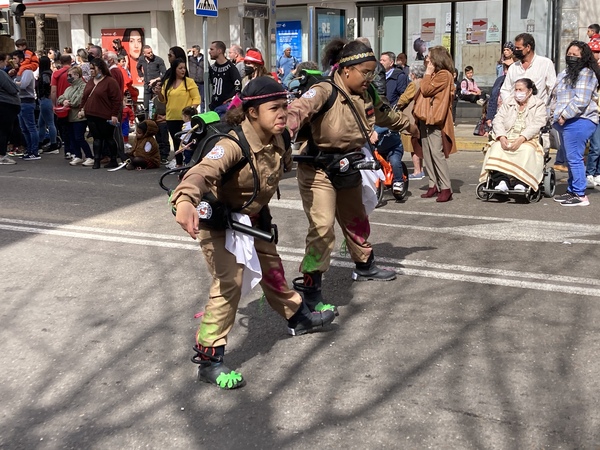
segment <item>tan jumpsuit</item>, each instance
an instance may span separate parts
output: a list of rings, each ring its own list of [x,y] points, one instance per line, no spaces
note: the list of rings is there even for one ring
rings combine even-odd
[[[237,263],[234,255],[225,249],[225,231],[207,229],[201,222],[198,239],[213,278],[207,303],[197,335],[197,343],[205,347],[218,347],[227,343],[227,336],[233,325],[241,294],[243,266]],[[173,194],[171,202],[175,205],[188,200],[196,207],[204,194],[210,191],[220,200],[234,208],[242,206],[252,195],[254,186],[250,165],[246,165],[221,188],[220,177],[244,156],[239,146],[230,139],[221,139],[202,161],[188,172]],[[276,136],[268,146],[263,145],[250,123],[246,119],[242,124],[242,128],[251,148],[252,158],[260,178],[260,190],[256,199],[240,213],[249,215],[254,225],[258,213],[270,200],[276,191],[285,167],[291,166],[291,154],[285,150],[282,136]],[[255,238],[254,243],[262,270],[262,279],[260,283],[267,301],[276,312],[288,320],[299,308],[302,301],[300,295],[288,287],[281,260],[274,244]]]
[[[304,209],[309,222],[305,253],[300,269],[301,273],[326,272],[330,265],[330,257],[334,244],[334,222],[336,218],[346,239],[348,250],[354,262],[366,263],[372,251],[368,238],[370,234],[370,225],[362,200],[362,186],[337,191],[323,170],[307,163],[299,163],[297,172],[297,176]],[[348,153],[360,150],[366,143],[365,137],[344,97],[339,92],[334,104],[329,111],[314,119],[313,117],[327,101],[333,88],[329,83],[323,82],[314,85],[300,98],[292,102],[288,108],[288,127],[293,134],[310,121],[310,131],[315,143],[321,151],[331,153]],[[409,119],[405,115],[393,111],[377,97],[375,105],[367,92],[362,96],[353,94],[346,90],[356,107],[363,127],[370,133],[373,129],[374,124],[396,131],[403,131],[409,127]],[[340,75],[335,73],[334,82],[343,89],[345,89]],[[306,154],[308,146],[304,145],[302,153]]]

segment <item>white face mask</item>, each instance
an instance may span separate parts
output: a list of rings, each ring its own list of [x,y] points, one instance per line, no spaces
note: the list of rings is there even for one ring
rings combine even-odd
[[[519,102],[523,102],[525,101],[527,97],[527,93],[525,92],[515,92],[515,96],[514,94],[515,99]]]

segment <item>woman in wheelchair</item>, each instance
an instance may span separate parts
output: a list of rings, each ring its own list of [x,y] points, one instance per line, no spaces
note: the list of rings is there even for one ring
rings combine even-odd
[[[537,97],[537,88],[531,79],[523,78],[515,82],[515,90],[513,96],[500,107],[492,123],[493,133],[493,140],[487,149],[479,181],[484,182],[491,177],[491,184],[497,191],[506,192],[510,189],[526,192],[529,185],[536,193],[543,178],[544,158],[544,151],[539,142],[540,129],[546,125],[547,121],[546,107],[544,102]]]

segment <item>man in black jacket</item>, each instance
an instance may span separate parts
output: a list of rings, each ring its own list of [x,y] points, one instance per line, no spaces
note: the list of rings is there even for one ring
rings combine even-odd
[[[143,48],[143,57],[139,59],[137,66],[138,76],[144,79],[144,107],[145,111],[148,111],[149,104],[152,94],[151,84],[158,80],[161,80],[166,72],[166,68],[163,59],[153,53],[152,47],[146,44]]]
[[[395,54],[392,52],[385,52],[381,54],[380,61],[385,70],[386,94],[391,106],[394,106],[397,102],[399,98],[406,89],[408,84],[408,78],[402,69],[397,68],[394,66],[395,58]]]
[[[204,99],[204,55],[200,51],[199,45],[193,45],[191,51],[191,55],[188,56],[188,65],[189,75],[196,83],[199,89],[200,93],[202,99]]]

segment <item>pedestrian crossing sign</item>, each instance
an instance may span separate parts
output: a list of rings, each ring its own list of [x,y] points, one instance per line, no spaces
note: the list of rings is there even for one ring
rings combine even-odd
[[[210,17],[218,17],[218,0],[195,0],[196,3],[195,8],[195,15],[199,16]]]

